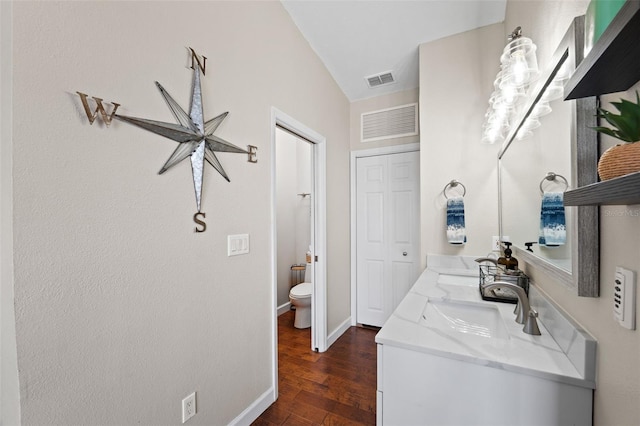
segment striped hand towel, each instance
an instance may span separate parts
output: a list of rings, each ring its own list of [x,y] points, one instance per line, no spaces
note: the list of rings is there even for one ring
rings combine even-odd
[[[450,244],[463,244],[467,241],[466,236],[465,225],[464,202],[462,196],[449,198],[447,201],[447,239]]]
[[[554,247],[566,244],[566,235],[565,212],[563,201],[563,192],[545,192],[542,197],[541,208],[540,225],[539,244],[549,247]]]

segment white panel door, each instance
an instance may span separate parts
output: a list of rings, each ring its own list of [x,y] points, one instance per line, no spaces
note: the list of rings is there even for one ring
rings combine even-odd
[[[382,326],[419,276],[419,151],[359,158],[356,162],[356,274],[357,322],[362,324]]]

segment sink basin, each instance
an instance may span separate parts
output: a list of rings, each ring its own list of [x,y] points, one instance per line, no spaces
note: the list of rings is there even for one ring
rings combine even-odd
[[[424,309],[420,319],[420,324],[426,327],[441,330],[447,332],[452,332],[461,333],[472,336],[477,336],[489,339],[508,339],[509,336],[499,311],[496,306],[489,304],[458,301],[429,299]]]
[[[452,285],[468,286],[472,286],[477,287],[479,282],[479,277],[477,276],[452,275],[446,274],[440,274],[437,280],[437,284]]]

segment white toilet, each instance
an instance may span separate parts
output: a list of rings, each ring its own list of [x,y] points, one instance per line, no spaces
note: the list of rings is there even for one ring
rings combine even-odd
[[[290,291],[289,298],[291,303],[295,308],[295,314],[294,327],[297,328],[302,329],[311,327],[311,301],[313,289],[313,284],[306,281],[311,281],[311,264],[307,263],[305,271],[305,282],[295,285]]]

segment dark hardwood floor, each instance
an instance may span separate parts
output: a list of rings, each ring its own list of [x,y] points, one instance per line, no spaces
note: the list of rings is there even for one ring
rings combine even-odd
[[[301,330],[293,328],[294,310],[280,316],[278,321],[279,397],[252,425],[374,425],[376,420],[376,347],[374,339],[378,330],[356,327],[352,327],[346,332],[324,353],[315,353],[310,348],[310,329]]]

